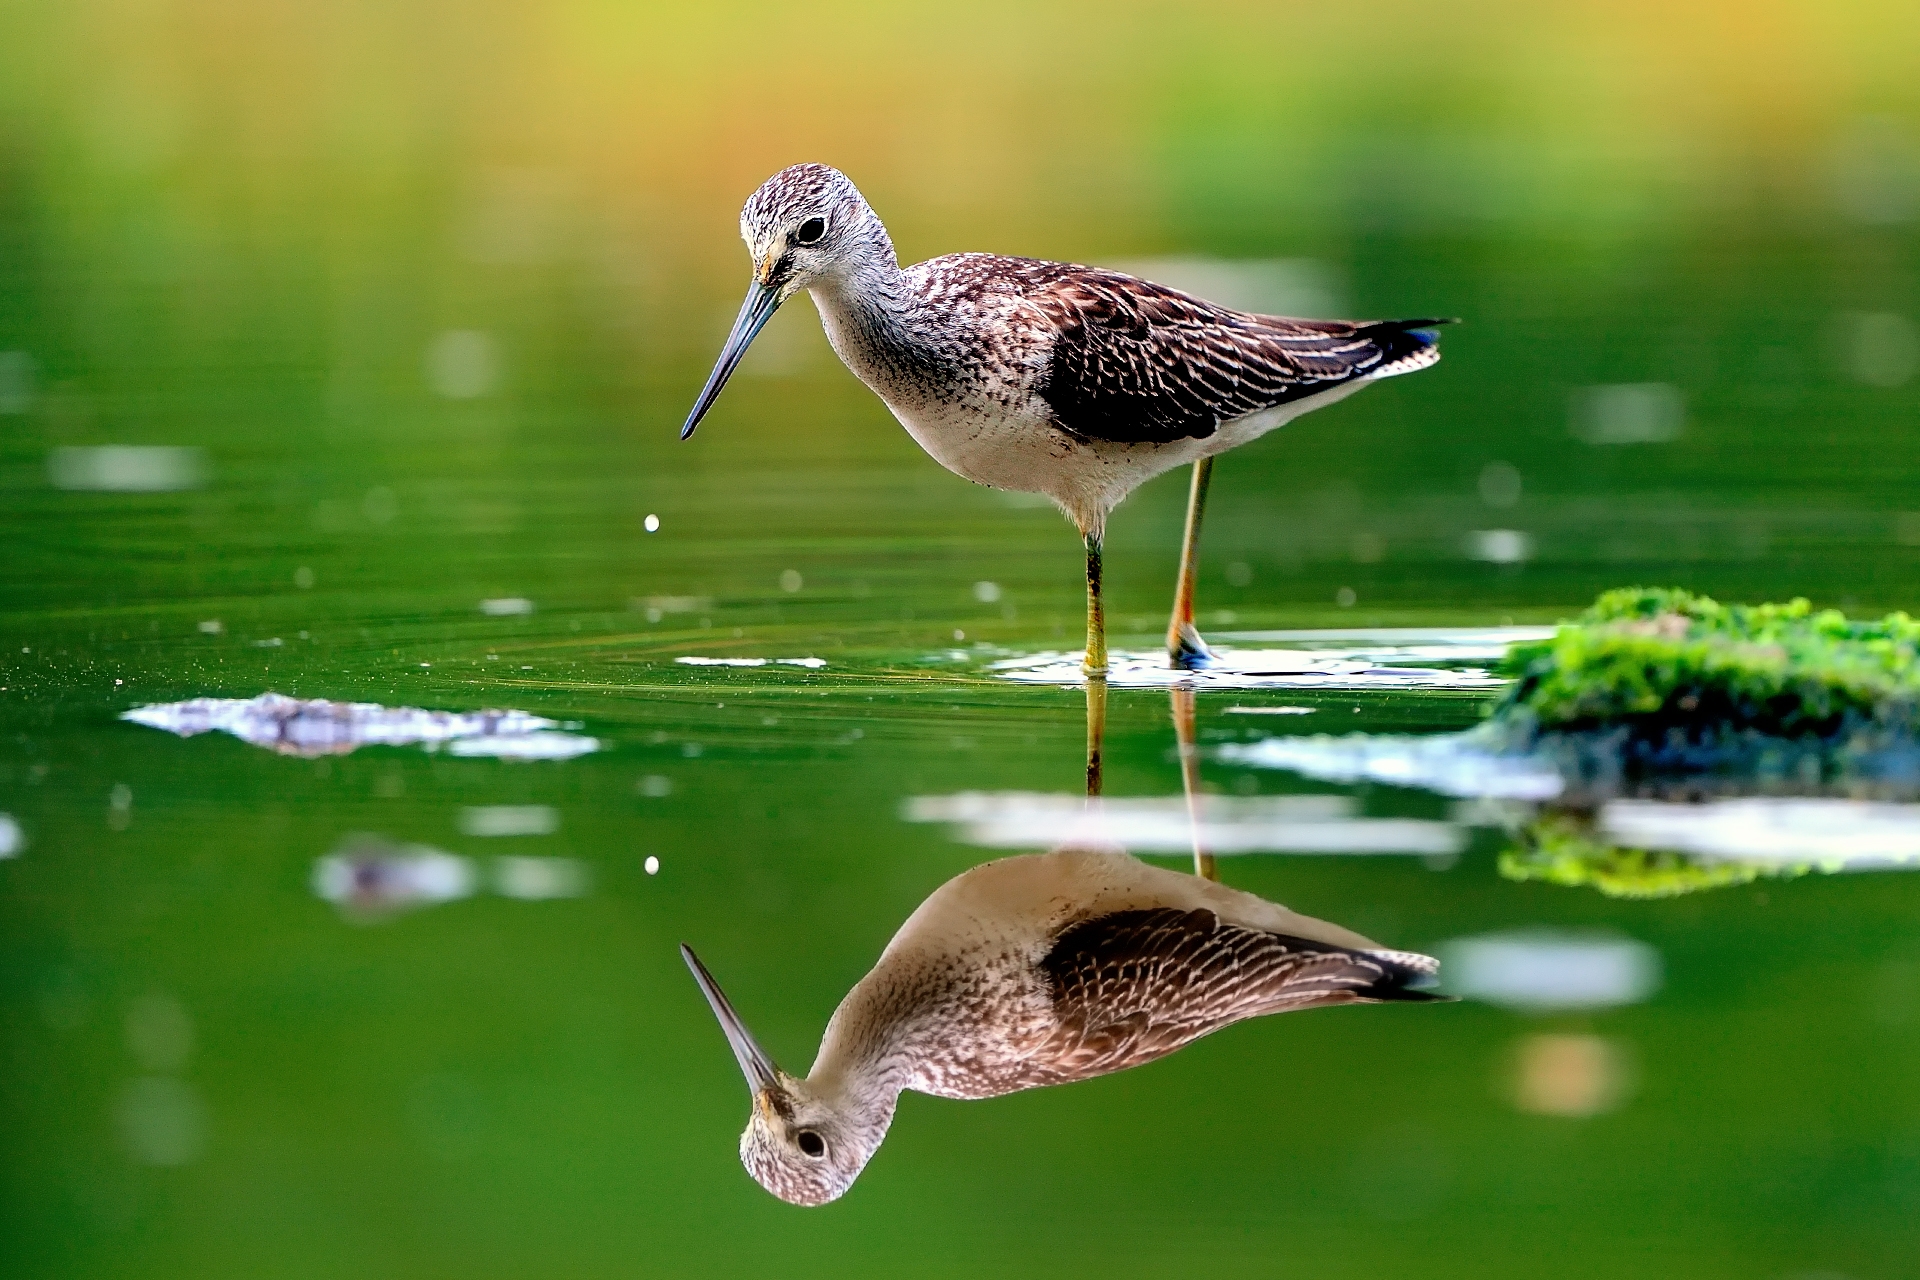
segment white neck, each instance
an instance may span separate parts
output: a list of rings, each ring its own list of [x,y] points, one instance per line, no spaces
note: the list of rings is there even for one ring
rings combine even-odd
[[[940,343],[936,320],[919,303],[883,229],[874,218],[869,240],[843,260],[843,269],[813,282],[808,288],[836,354],[859,378],[891,405],[913,405],[939,384]]]

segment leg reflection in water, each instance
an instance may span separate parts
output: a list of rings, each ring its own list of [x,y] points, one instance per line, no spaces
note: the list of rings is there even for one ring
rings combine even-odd
[[[1309,917],[1203,877],[1153,867],[1117,849],[1067,846],[1048,853],[1007,858],[974,868],[941,886],[916,910],[832,1016],[814,1064],[804,1079],[781,1070],[763,1050],[690,947],[681,950],[724,1031],[748,1084],[753,1106],[741,1143],[741,1159],[755,1179],[780,1198],[805,1206],[827,1203],[847,1191],[880,1145],[904,1090],[969,1100],[1095,1077],[1158,1059],[1213,1031],[1256,1016],[1342,1004],[1434,1001],[1425,989],[1439,966],[1428,956],[1391,949],[1331,922]],[[1105,681],[1088,681],[1088,791],[1099,793]],[[1181,764],[1192,798],[1195,775],[1189,701]]]
[[[1214,856],[1203,847],[1199,752],[1196,736],[1197,715],[1194,690],[1175,686],[1170,693],[1182,782],[1193,839],[1194,874],[1216,882],[1219,878]]]

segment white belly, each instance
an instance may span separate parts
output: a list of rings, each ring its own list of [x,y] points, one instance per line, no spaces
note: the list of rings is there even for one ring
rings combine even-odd
[[[1243,445],[1305,413],[1350,395],[1371,379],[1359,379],[1306,399],[1228,421],[1207,438],[1133,444],[1077,439],[1051,425],[1041,404],[1020,414],[1008,414],[964,404],[907,407],[881,397],[909,433],[936,460],[955,474],[991,487],[1042,494],[1051,499],[1085,532],[1103,532],[1107,515],[1140,485],[1166,472]]]

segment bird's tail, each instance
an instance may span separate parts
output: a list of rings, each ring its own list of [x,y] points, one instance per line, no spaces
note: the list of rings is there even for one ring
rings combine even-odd
[[[1437,980],[1439,960],[1419,953],[1389,950],[1372,950],[1360,953],[1376,963],[1383,971],[1381,977],[1364,989],[1353,993],[1356,1000],[1366,1002],[1450,1002],[1458,998],[1438,993],[1430,989]]]
[[[1360,334],[1371,339],[1382,352],[1383,359],[1369,374],[1374,379],[1394,376],[1428,367],[1440,360],[1438,327],[1459,322],[1452,318],[1423,318],[1374,322],[1359,330]]]

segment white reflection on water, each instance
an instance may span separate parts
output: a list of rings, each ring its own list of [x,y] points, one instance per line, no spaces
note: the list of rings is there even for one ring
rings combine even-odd
[[[975,846],[1011,849],[1074,844],[1117,845],[1138,853],[1190,853],[1197,843],[1214,854],[1286,853],[1447,855],[1460,853],[1466,842],[1466,831],[1453,823],[1412,819],[1360,817],[1349,797],[1328,795],[1239,798],[1203,796],[1197,829],[1183,797],[1109,797],[1091,804],[1081,795],[1020,792],[964,792],[953,795],[913,797],[906,802],[901,815],[909,822],[947,822],[959,827],[958,838]]]
[[[1111,687],[1189,687],[1207,689],[1311,688],[1349,690],[1431,688],[1495,688],[1504,682],[1475,667],[1448,669],[1385,665],[1411,656],[1370,654],[1364,657],[1286,649],[1239,650],[1216,645],[1214,664],[1199,672],[1172,669],[1165,650],[1110,652],[1108,682]],[[1080,684],[1085,680],[1082,652],[1049,651],[987,664],[986,669],[1006,679],[1023,683]]]
[[[1478,665],[1498,661],[1512,643],[1552,637],[1555,628],[1510,626],[1491,628],[1394,628],[1256,631],[1219,633],[1214,640],[1288,645],[1284,648],[1240,649],[1216,642],[1214,664],[1201,672],[1177,671],[1169,667],[1165,650],[1112,652],[1108,683],[1113,687],[1182,687],[1257,690],[1267,688],[1320,688],[1324,689],[1491,688],[1504,683]],[[1010,680],[1034,683],[1080,684],[1084,679],[1081,653],[1051,651],[993,661],[985,669]],[[1450,664],[1440,668],[1411,665],[1424,663]]]
[[[0,813],[0,859],[15,857],[24,849],[26,842],[23,830],[16,819],[9,814]]]
[[[1471,530],[1465,537],[1464,550],[1469,559],[1498,564],[1520,563],[1531,558],[1533,554],[1533,539],[1529,533],[1510,529]]]
[[[550,857],[505,856],[494,859],[492,865],[494,889],[503,896],[524,900],[545,900],[583,896],[589,889],[589,873],[585,865],[573,859]]]
[[[1920,862],[1920,805],[1870,802],[1836,798],[1744,797],[1696,804],[1674,804],[1640,800],[1612,800],[1601,807],[1598,824],[1612,840],[1629,847],[1670,850],[1706,859],[1817,864],[1828,870],[1900,867]]]
[[[139,707],[123,713],[120,718],[188,737],[217,730],[278,753],[308,757],[347,753],[365,745],[423,745],[431,749],[447,743],[452,754],[513,759],[562,759],[597,750],[597,739],[554,731],[564,727],[558,722],[515,710],[449,712],[315,699],[301,700],[269,692],[250,699],[207,698]]]
[[[1557,770],[1545,761],[1481,750],[1463,742],[1460,735],[1421,737],[1350,735],[1346,736],[1278,737],[1251,743],[1222,745],[1220,758],[1251,767],[1285,769],[1315,779],[1342,782],[1372,781],[1426,789],[1452,796],[1545,801],[1559,796],[1567,785]]]
[[[1577,933],[1532,929],[1457,938],[1438,947],[1447,991],[1456,995],[1530,1013],[1610,1008],[1644,1001],[1660,987],[1662,966],[1659,953],[1643,942],[1610,933]]]
[[[115,445],[92,447],[62,447],[54,449],[48,459],[48,475],[55,487],[65,490],[124,492],[165,492],[196,488],[206,482],[207,468],[203,451],[192,447]]]
[[[340,907],[349,919],[364,923],[388,918],[403,912],[468,898],[487,886],[502,897],[533,901],[582,897],[592,889],[591,866],[573,858],[512,855],[491,858],[485,887],[473,859],[422,844],[399,844],[375,835],[348,836],[338,850],[315,861],[311,882],[315,895]]]
[[[560,732],[537,732],[521,734],[487,734],[455,739],[447,744],[448,754],[460,757],[487,757],[521,761],[569,759],[598,750],[598,739]]]
[[[311,877],[314,894],[341,907],[351,918],[377,919],[406,910],[466,898],[476,890],[476,877],[469,859],[429,846],[391,844],[380,837],[350,837],[340,850],[317,860]]]

